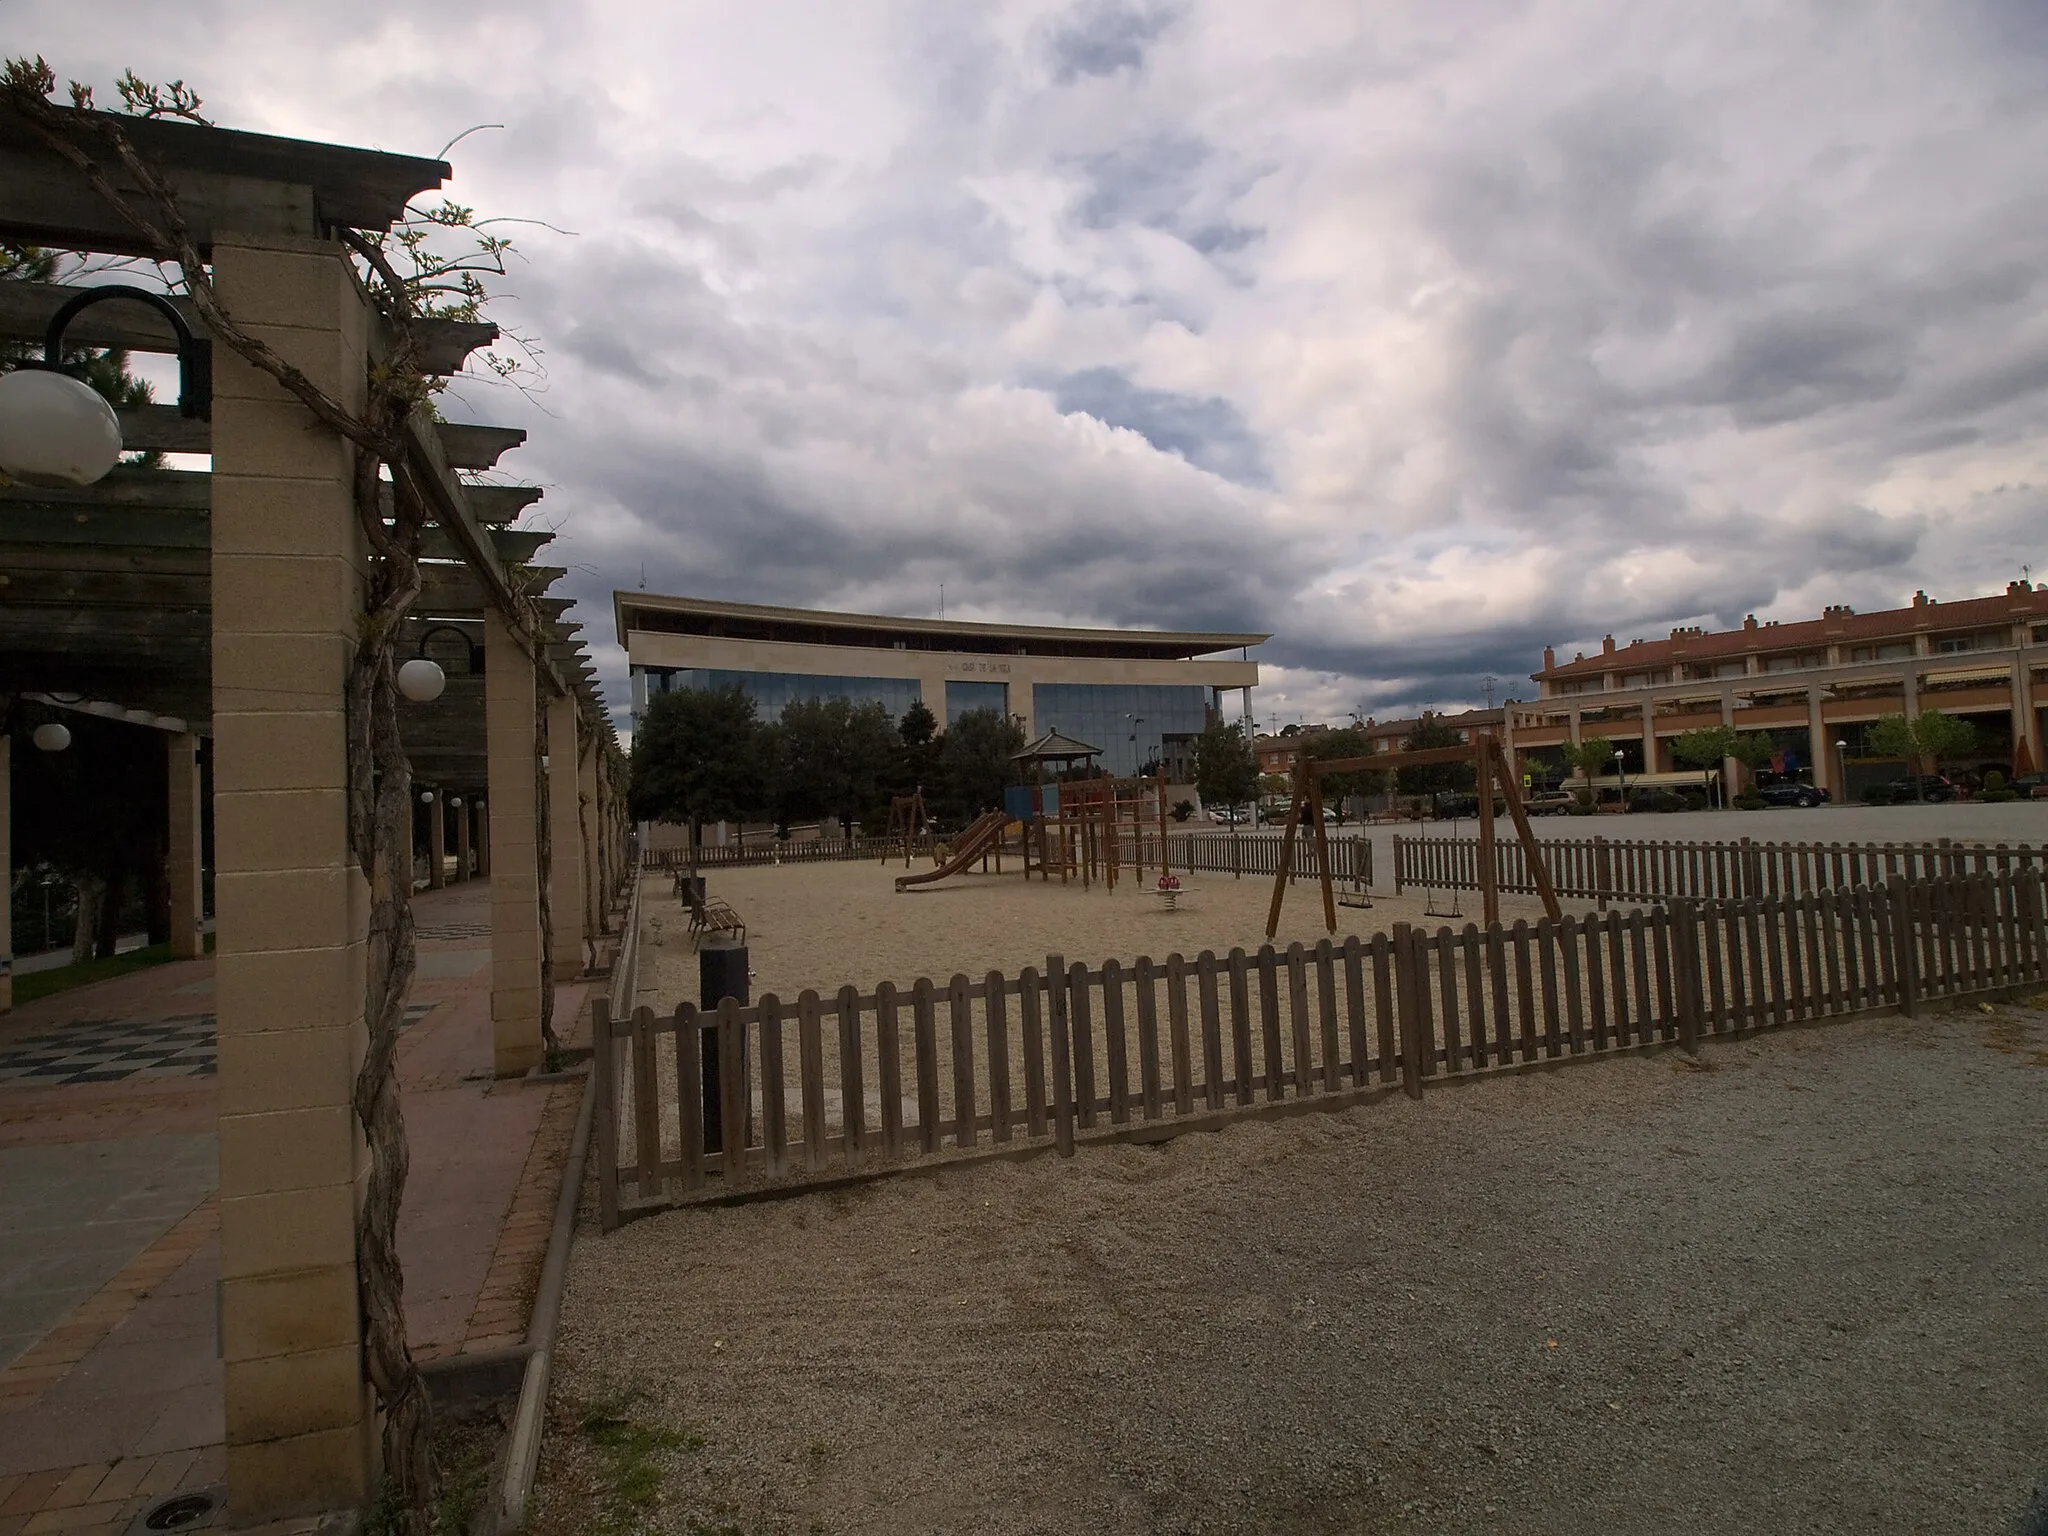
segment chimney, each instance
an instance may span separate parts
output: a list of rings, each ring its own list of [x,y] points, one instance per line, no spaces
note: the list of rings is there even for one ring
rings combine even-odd
[[[1602,654],[1607,655],[1613,654],[1616,648],[1614,637],[1611,633],[1604,636]]]
[[[1931,601],[1923,589],[1915,592],[1913,607],[1918,608],[1923,608],[1929,605]]]
[[[2008,596],[2020,596],[2030,591],[2031,587],[2029,582],[2025,580],[2016,580],[2008,583],[2007,592]]]
[[[1746,615],[1742,628],[1746,631],[1755,631],[1758,627],[1758,621],[1753,613]]]
[[[1543,652],[1543,670],[1548,671],[1556,668],[1556,661],[1554,647],[1546,646]]]

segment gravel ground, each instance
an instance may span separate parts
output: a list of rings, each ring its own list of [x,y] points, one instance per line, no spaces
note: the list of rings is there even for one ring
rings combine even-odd
[[[556,1433],[573,1439],[575,1404],[638,1394],[643,1415],[674,1432],[646,1523],[659,1529],[856,1532],[1999,1532],[2010,1528],[2048,1464],[2048,1014],[2016,1007],[1862,1022],[1709,1045],[1697,1067],[1674,1054],[1628,1057],[1172,1142],[887,1181],[857,1191],[655,1217],[612,1234],[579,1233],[559,1351]],[[540,1536],[586,1528],[591,1498],[578,1457],[566,1452],[544,1469]]]

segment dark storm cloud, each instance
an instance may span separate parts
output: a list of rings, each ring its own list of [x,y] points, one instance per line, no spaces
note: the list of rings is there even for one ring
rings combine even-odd
[[[1881,3],[1857,12],[1541,4],[1479,10],[1304,3],[1272,19],[1244,5],[902,1],[862,8],[773,0],[736,12],[512,0],[485,13],[198,0],[184,7],[30,0],[10,14],[64,74],[196,79],[225,122],[427,154],[472,123],[505,122],[453,150],[463,200],[578,231],[573,239],[530,225],[495,313],[540,340],[551,374],[534,400],[465,383],[464,409],[532,432],[506,469],[546,484],[556,563],[600,636],[614,584],[742,598],[932,612],[943,581],[949,613],[1272,631],[1276,685],[1305,713],[1440,705],[1521,692],[1546,643],[1571,650],[1700,623],[1987,589],[2048,557],[2041,540],[2048,359],[2046,8],[2035,0]]]
[[[1147,47],[1158,37],[1172,19],[1165,7],[1139,8],[1113,2],[1085,5],[1052,36],[1051,47],[1055,80],[1066,85],[1078,78],[1109,76],[1121,71],[1141,68]]]
[[[1069,374],[1055,383],[1055,400],[1059,410],[1084,412],[1111,426],[1134,430],[1160,451],[1178,454],[1194,465],[1241,484],[1263,486],[1271,484],[1260,443],[1234,405],[1219,397],[1199,398],[1165,391],[1140,388],[1114,369],[1096,368]]]

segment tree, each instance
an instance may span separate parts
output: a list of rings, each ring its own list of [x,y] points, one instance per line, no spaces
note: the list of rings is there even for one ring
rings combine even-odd
[[[1241,724],[1225,722],[1219,715],[1210,715],[1197,744],[1196,767],[1196,788],[1204,804],[1211,807],[1240,805],[1251,799],[1258,781],[1255,755]]]
[[[1906,759],[1914,784],[1917,801],[1925,802],[1922,768],[1930,759],[1937,767],[1942,759],[1969,752],[1976,741],[1975,728],[1938,710],[1926,709],[1910,719],[1901,713],[1882,716],[1865,730],[1866,750],[1876,757]]]
[[[947,818],[961,823],[1002,804],[1004,790],[1017,781],[1014,754],[1025,746],[1021,727],[1000,712],[984,709],[967,711],[954,720],[940,741],[941,801]]]
[[[772,738],[776,748],[772,796],[779,820],[831,815],[850,833],[851,823],[871,809],[894,762],[901,739],[884,706],[877,701],[856,706],[841,698],[800,700],[785,706]]]
[[[1444,792],[1473,789],[1476,781],[1474,766],[1470,763],[1453,762],[1400,768],[1397,773],[1400,792],[1407,795],[1429,795],[1434,811],[1438,797]],[[1422,751],[1462,745],[1459,734],[1438,715],[1424,713],[1403,739],[1403,751]]]
[[[901,739],[906,746],[914,748],[930,744],[937,732],[937,720],[931,710],[921,698],[913,702],[896,726]]]
[[[762,808],[766,799],[759,723],[753,702],[737,684],[724,689],[676,691],[655,696],[642,716],[634,736],[628,800],[634,818],[687,822],[693,846],[700,841],[703,821],[742,816]]]

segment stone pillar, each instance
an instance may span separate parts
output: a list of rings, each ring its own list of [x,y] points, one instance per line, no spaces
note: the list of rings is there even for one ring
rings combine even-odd
[[[536,680],[533,662],[508,625],[494,610],[486,614],[486,715],[490,813],[487,844],[491,869],[493,1069],[499,1077],[523,1075],[541,1060],[543,1048],[540,1014],[543,958],[540,953],[534,740],[536,720]]]
[[[1650,774],[1663,772],[1659,757],[1655,721],[1655,705],[1653,700],[1645,699],[1641,706],[1641,730],[1644,766],[1643,773]]]
[[[577,702],[573,695],[547,701],[549,802],[552,968],[556,981],[573,979],[584,970],[583,859],[578,815]]]
[[[427,865],[429,889],[442,889],[446,881],[444,860],[446,844],[445,793],[443,789],[437,788],[427,792],[432,796],[427,805]]]
[[[464,795],[462,804],[457,809],[456,825],[457,837],[457,880],[466,882],[472,878],[473,846],[472,824],[475,813],[474,795]]]
[[[203,925],[202,824],[201,781],[197,757],[200,738],[190,732],[167,737],[168,775],[168,872],[170,907],[170,945],[173,959],[194,959],[204,954]]]
[[[12,972],[14,953],[11,925],[12,864],[11,859],[11,737],[6,730],[0,728],[0,894],[10,894],[10,899],[0,904],[0,1014],[12,1009]]]
[[[374,1493],[375,1420],[371,1390],[363,1378],[355,1225],[368,1165],[350,1098],[363,1053],[369,887],[348,846],[345,684],[362,608],[364,541],[351,496],[353,452],[280,388],[220,345],[215,348],[211,529],[220,1205],[220,1317],[229,1512],[235,1525],[368,1503]],[[212,249],[219,295],[244,326],[350,407],[364,397],[369,310],[339,245],[284,237],[248,245],[221,235]]]
[[[583,890],[582,907],[587,931],[594,924],[598,933],[603,933],[606,895],[601,889],[599,852],[604,835],[604,814],[598,796],[597,762],[601,744],[594,736],[578,765],[579,839],[582,849],[581,867]]]
[[[1809,758],[1815,786],[1833,793],[1838,791],[1836,764],[1823,714],[1821,691],[1817,686],[1808,689],[1809,723]]]

